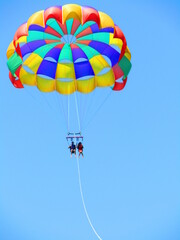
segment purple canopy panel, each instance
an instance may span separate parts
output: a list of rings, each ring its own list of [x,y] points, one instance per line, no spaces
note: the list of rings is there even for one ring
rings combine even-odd
[[[97,24],[96,23],[90,26],[93,33],[95,33],[99,32],[99,28]]]
[[[74,63],[75,72],[76,76],[76,79],[83,78],[81,77],[87,76],[91,76],[93,75],[94,77],[94,72],[89,61],[85,61],[85,62]]]
[[[74,62],[78,59],[80,58],[84,58],[88,60],[88,59],[86,55],[83,51],[82,49],[78,48],[73,48],[72,51],[73,60]]]
[[[47,76],[53,79],[55,79],[57,65],[58,64],[47,60],[43,60],[39,67],[39,68],[37,72],[37,74],[39,74]]]
[[[117,63],[119,59],[120,53],[115,50],[115,49],[108,45],[108,44],[97,41],[92,40],[89,45],[91,47],[98,51],[99,53],[106,56],[111,60],[112,66],[113,66]]]
[[[32,24],[31,26],[30,24],[28,31],[37,31],[44,32],[45,28],[38,25]]]
[[[103,32],[114,33],[114,28],[109,27],[107,28],[103,28],[99,30],[99,32]]]
[[[57,63],[58,61],[61,50],[60,48],[54,48],[50,50],[45,56],[46,59],[46,57],[50,57],[53,58]]]
[[[21,48],[21,53],[23,58],[26,54],[27,54],[32,52],[44,45],[46,44],[45,40],[37,40],[33,41],[23,45]]]

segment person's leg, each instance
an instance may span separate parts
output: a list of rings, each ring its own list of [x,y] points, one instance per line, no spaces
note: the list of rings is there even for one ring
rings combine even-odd
[[[83,151],[81,150],[80,152],[83,158]]]
[[[73,149],[71,149],[71,158],[73,153],[74,153]]]

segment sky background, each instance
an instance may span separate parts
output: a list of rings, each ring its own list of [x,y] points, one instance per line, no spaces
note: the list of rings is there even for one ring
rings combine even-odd
[[[180,62],[179,58],[180,52],[180,2],[174,0],[168,1],[164,0],[138,1],[129,0],[125,1],[113,0],[109,1],[81,0],[73,3],[92,6],[98,10],[109,14],[125,34],[132,56],[132,67],[125,90],[118,92],[113,92],[83,132],[84,136],[84,150],[85,158],[80,160],[81,175],[85,201],[92,223],[103,240],[115,239],[120,240],[180,240],[180,234],[180,95],[180,74],[179,70]],[[1,111],[0,138],[0,240],[7,240],[86,240],[97,240],[87,221],[83,208],[79,191],[77,167],[75,158],[70,158],[65,138],[67,133],[66,123],[55,99],[51,96],[43,99],[42,95],[27,89],[20,90],[14,88],[8,77],[8,70],[6,64],[6,50],[18,27],[23,23],[35,12],[56,5],[62,5],[70,2],[64,1],[35,1],[7,0],[0,3],[1,13],[0,18],[1,22],[0,59],[1,73],[0,106]],[[92,110],[96,108],[99,98],[97,93]]]

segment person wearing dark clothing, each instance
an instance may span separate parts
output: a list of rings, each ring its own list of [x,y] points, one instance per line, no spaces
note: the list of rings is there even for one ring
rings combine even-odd
[[[71,154],[71,158],[73,153],[74,155],[75,153],[75,158],[76,156],[76,147],[74,143],[73,141],[69,147]]]

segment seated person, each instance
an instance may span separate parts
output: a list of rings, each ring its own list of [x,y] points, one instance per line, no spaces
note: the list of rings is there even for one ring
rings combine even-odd
[[[84,148],[82,143],[80,141],[77,146],[77,147],[79,154],[79,158],[81,153],[82,157],[84,156],[83,153],[83,148]]]
[[[72,153],[73,155],[74,153],[76,158],[76,147],[73,141],[72,141],[71,145],[67,148],[69,148],[71,153],[71,157],[72,157]]]

